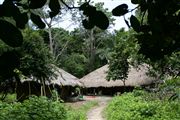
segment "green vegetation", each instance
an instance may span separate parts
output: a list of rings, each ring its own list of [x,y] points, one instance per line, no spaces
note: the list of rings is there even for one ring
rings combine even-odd
[[[73,108],[68,106],[63,103],[58,102],[60,101],[55,101],[46,97],[38,97],[34,96],[30,97],[31,98],[22,102],[23,103],[12,101],[16,99],[14,99],[14,95],[8,95],[4,101],[5,102],[0,101],[0,120],[43,120],[86,120],[86,114],[89,109],[94,106],[98,104],[98,102],[96,101],[90,101],[77,108]]]
[[[68,113],[67,111],[67,116],[68,116],[67,120],[86,120],[86,114],[88,110],[92,107],[97,105],[99,103],[96,101],[90,101],[86,103],[80,107],[81,108],[75,109],[69,108]]]
[[[114,97],[107,107],[106,111],[105,111],[107,119],[110,120],[176,120],[180,119],[180,108],[179,99],[180,88],[179,90],[180,83],[179,85],[180,78],[174,78],[176,79],[167,80],[167,82],[161,86],[159,91],[155,93],[156,92],[148,92],[141,90],[135,90],[131,93],[126,93],[120,96],[118,96]]]
[[[18,102],[10,103],[9,104],[5,102],[0,102],[0,120],[33,120],[31,119],[38,120],[65,120],[67,116],[67,112],[65,106],[57,101],[48,100],[46,97],[38,97],[34,96],[27,100],[26,100],[22,103]]]
[[[108,106],[106,111],[108,120],[176,120],[180,119],[180,105],[178,101],[162,101],[158,100],[150,101],[146,101],[141,97],[143,96],[136,96],[135,94],[131,93],[127,93],[120,96],[115,97],[112,101]]]
[[[11,103],[16,101],[16,94],[5,94],[1,93],[0,96],[0,101],[8,103]]]
[[[179,104],[180,92],[180,80],[179,76],[180,64],[180,7],[179,0],[131,0],[131,3],[138,5],[133,9],[129,9],[127,4],[123,4],[119,5],[110,12],[103,8],[104,3],[93,4],[90,0],[86,1],[79,0],[79,4],[76,8],[67,0],[4,0],[0,6],[0,93],[5,102],[0,102],[0,119],[5,120],[26,120],[31,119],[42,120],[67,120],[76,120],[86,119],[86,113],[88,109],[97,103],[89,103],[76,110],[68,108],[61,103],[42,97],[33,97],[21,103],[17,102],[12,102],[15,96],[5,96],[10,93],[14,93],[16,88],[17,91],[24,91],[20,84],[21,79],[28,77],[34,78],[40,81],[43,85],[46,80],[50,80],[54,73],[52,70],[53,63],[74,75],[80,78],[99,67],[109,63],[109,69],[107,78],[115,80],[120,78],[124,82],[128,75],[130,65],[137,66],[145,63],[150,69],[149,73],[165,81],[165,84],[157,87],[149,93],[142,91],[135,91],[132,93],[125,94],[120,97],[115,97],[113,101],[109,104],[107,111],[108,120],[132,119],[139,120],[149,119],[160,120],[171,120],[180,119],[180,108]],[[79,23],[78,28],[70,32],[63,29],[53,28],[54,22],[59,23],[59,19],[61,19],[63,14],[67,14],[68,8],[72,13],[72,20]],[[109,32],[108,29],[113,23],[112,15],[117,16],[123,16],[126,23],[130,30],[126,31],[122,29],[113,33]],[[129,20],[125,15],[131,13]],[[170,80],[165,80],[168,77],[175,77]],[[131,14],[136,9],[136,16]],[[43,29],[45,30],[37,30],[38,28]]]

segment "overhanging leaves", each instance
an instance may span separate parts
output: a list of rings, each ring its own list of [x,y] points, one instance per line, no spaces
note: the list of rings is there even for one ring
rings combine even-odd
[[[131,15],[130,20],[131,25],[133,29],[137,32],[140,32],[140,23],[138,19],[133,15]]]
[[[126,4],[122,4],[118,6],[112,10],[112,14],[115,16],[121,16],[126,14],[127,12],[128,14],[128,5]]]
[[[26,24],[27,24],[28,20],[28,18],[27,13],[22,13],[20,14],[19,14],[13,17],[14,18],[16,22],[16,26],[19,28],[24,29]]]
[[[14,16],[20,13],[20,11],[17,6],[14,5],[12,1],[8,0],[6,0],[6,2],[5,0],[1,6],[0,4],[0,16],[2,16],[9,17]]]
[[[106,15],[101,11],[96,11],[94,17],[96,18],[95,21],[96,19],[95,24],[96,26],[103,30],[107,29],[109,25],[109,21]]]
[[[23,40],[22,34],[21,33],[15,26],[8,22],[3,20],[0,20],[0,27],[1,25],[0,30],[0,39],[2,40],[7,44],[12,47],[18,47],[22,44]]]
[[[82,10],[84,15],[88,17],[88,20],[84,20],[82,21],[83,25],[86,29],[91,29],[95,26],[96,26],[103,30],[107,29],[109,25],[109,21],[106,15],[101,11],[97,11],[96,9],[97,8],[91,5],[88,4],[90,3],[85,3],[81,5],[79,9],[80,10]]]
[[[33,23],[35,24],[41,29],[45,28],[46,25],[45,24],[41,19],[40,16],[37,15],[33,13],[32,12],[30,17]]]
[[[82,21],[82,23],[85,29],[91,29],[95,26],[92,22],[85,19]]]
[[[136,4],[137,4],[141,1],[139,0],[131,0],[131,3]]]
[[[31,9],[35,9],[43,7],[47,1],[48,0],[28,0],[29,2],[29,8]]]
[[[49,5],[50,10],[51,8],[51,12],[49,14],[51,18],[55,16],[59,13],[60,9],[60,5],[58,0],[50,0]]]
[[[16,51],[6,51],[8,52],[4,52],[0,57],[0,69],[1,67],[0,72],[0,76],[6,79],[12,77],[14,73],[13,71],[14,69],[19,67],[20,63],[20,60],[18,55]]]

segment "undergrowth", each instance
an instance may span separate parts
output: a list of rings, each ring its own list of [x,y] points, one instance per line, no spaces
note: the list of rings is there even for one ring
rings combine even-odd
[[[107,120],[180,120],[180,108],[179,89],[179,84],[180,80],[179,78],[177,79],[173,79],[160,86],[160,91],[156,92],[147,92],[143,90],[135,90],[131,93],[125,93],[120,96],[118,96],[114,97],[112,101],[110,102],[105,110],[105,112]],[[172,96],[174,97],[172,100]]]

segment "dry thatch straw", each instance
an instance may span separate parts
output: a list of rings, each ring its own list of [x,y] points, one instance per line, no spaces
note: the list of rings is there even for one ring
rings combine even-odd
[[[56,67],[56,72],[54,73],[58,76],[56,77],[52,80],[51,80],[50,84],[56,84],[60,86],[82,86],[82,84],[77,77],[74,76],[67,72],[62,69]]]
[[[78,78],[74,76],[60,68],[56,67],[58,66],[52,65],[52,69],[54,70],[55,76],[56,77],[51,77],[51,80],[47,81],[45,81],[45,85],[56,84],[60,86],[74,86],[72,87],[77,86],[83,86],[83,85],[79,80]],[[41,83],[40,81],[32,78],[29,78],[21,80],[21,82],[30,81],[38,81],[36,82]]]
[[[123,81],[121,80],[112,81],[111,79],[111,81],[107,81],[106,78],[108,69],[108,65],[106,65],[92,72],[80,79],[80,83],[81,81],[84,85],[84,86],[88,88],[93,87],[111,87],[124,86]],[[146,75],[147,69],[148,71],[147,67],[143,66],[140,66],[138,70],[134,68],[131,68],[129,72],[127,80],[125,82],[126,86],[136,86],[147,85],[152,83],[156,80],[155,79]]]

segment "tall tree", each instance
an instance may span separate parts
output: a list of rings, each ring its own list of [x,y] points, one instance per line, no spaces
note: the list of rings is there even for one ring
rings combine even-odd
[[[44,40],[43,39],[39,34],[37,31],[29,30],[31,29],[27,29],[23,31],[23,35],[24,39],[23,45],[21,46],[19,50],[22,55],[22,57],[20,60],[20,66],[19,70],[22,71],[22,74],[29,77],[33,77],[36,79],[41,81],[41,82],[45,80],[49,80],[51,77],[53,73],[52,69],[53,59],[52,54],[50,53],[48,48],[46,44],[44,44]]]
[[[85,24],[86,24],[85,22],[87,18],[80,14],[79,17],[75,18],[72,19],[80,26],[79,29],[80,32],[79,33],[81,37],[82,40],[83,38],[84,44],[84,52],[86,57],[87,57],[88,61],[88,65],[87,65],[89,73],[98,67],[102,66],[100,65],[95,63],[98,63],[99,56],[101,52],[100,51],[101,48],[103,43],[105,43],[105,41],[110,41],[110,36],[111,36],[108,30],[102,30],[95,26],[90,29],[84,29]],[[104,8],[104,3],[102,2],[98,3],[95,3],[94,6],[96,7],[94,7],[90,5],[92,8],[92,9],[96,9],[98,11],[103,11],[107,16],[110,22],[110,23],[108,24],[113,25],[114,19],[112,18],[112,14],[109,12],[107,8]],[[79,4],[82,4],[82,1],[79,1]],[[104,57],[104,61],[105,60],[107,64],[107,62]],[[85,21],[83,22],[81,24],[81,21]],[[78,14],[76,13],[75,13],[76,15]],[[91,4],[93,4],[92,2]],[[103,58],[102,56],[101,58]]]
[[[140,46],[139,53],[143,54],[152,61],[155,61],[161,59],[166,55],[170,55],[174,52],[179,52],[180,41],[179,43],[180,35],[179,36],[180,27],[180,18],[179,20],[180,13],[180,9],[179,0],[175,0],[171,1],[167,0],[131,0],[132,4],[137,4],[137,8],[141,9],[140,10],[141,18],[140,22],[133,14],[130,18],[130,25],[138,34],[136,38]],[[35,9],[42,8],[46,4],[47,0],[41,0],[37,1],[33,0],[5,0],[0,6],[0,18],[11,18],[15,21],[15,25],[6,20],[2,19],[0,21],[0,39],[8,45],[12,47],[18,47],[22,45],[23,41],[23,37],[19,29],[23,29],[30,18],[39,28],[45,28],[45,24],[39,15],[36,14],[32,11]],[[65,5],[69,10],[78,8],[81,12],[82,11],[85,18],[82,22],[83,26],[87,29],[91,29],[97,27],[103,30],[107,29],[109,25],[109,21],[107,16],[103,12],[99,10],[94,6],[90,4],[90,1],[86,1],[81,5],[77,7],[72,6],[68,6],[63,0],[49,0],[48,4],[50,9],[49,16],[51,18],[57,15],[61,11],[60,4]],[[15,64],[10,62],[5,66],[1,65],[1,68],[6,68],[7,66],[6,73],[12,74],[14,68],[18,66],[19,58],[15,53],[5,53],[1,55],[1,62],[6,64],[7,59],[16,58],[17,62]],[[127,4],[121,4],[112,11],[113,15],[117,16],[121,16],[127,14],[125,13],[131,12],[136,9],[129,10]],[[147,21],[144,21],[144,18],[147,13]],[[2,77],[5,74],[1,74]],[[127,25],[129,23],[126,21]]]
[[[136,41],[135,43],[135,37],[133,33],[135,32],[131,31],[126,31],[123,29],[120,30],[115,32],[115,38],[114,36],[115,43],[116,43],[114,48],[113,49],[109,58],[109,69],[107,79],[110,80],[117,80],[115,79],[122,80],[124,83],[127,77],[128,77],[129,67],[133,65],[134,66],[138,66],[140,64],[139,58],[142,58],[142,56],[138,55],[139,46],[138,45]]]

